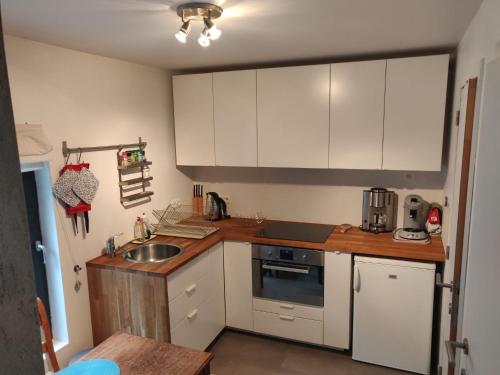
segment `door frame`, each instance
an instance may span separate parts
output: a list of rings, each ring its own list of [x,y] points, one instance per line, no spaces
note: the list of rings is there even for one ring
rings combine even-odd
[[[455,249],[451,311],[449,341],[456,341],[459,336],[459,324],[463,310],[463,303],[462,298],[465,281],[466,266],[468,247],[468,240],[472,197],[473,193],[473,183],[475,168],[476,146],[477,140],[478,92],[481,92],[478,88],[479,78],[475,77],[467,80],[468,87],[466,107],[466,113],[461,115],[465,115],[462,159],[460,170],[460,175],[457,218],[457,224],[455,242]],[[448,375],[454,375],[460,366],[456,359],[454,367],[448,363]]]
[[[36,181],[39,209],[40,227],[44,244],[46,248],[46,260],[47,282],[51,315],[51,326],[54,339],[54,345],[56,352],[69,344],[69,338],[65,304],[64,287],[62,276],[62,270],[58,232],[57,229],[58,213],[54,205],[54,199],[52,193],[52,181],[49,161],[29,162],[25,162],[21,157],[20,170],[21,173],[28,172],[34,172]]]

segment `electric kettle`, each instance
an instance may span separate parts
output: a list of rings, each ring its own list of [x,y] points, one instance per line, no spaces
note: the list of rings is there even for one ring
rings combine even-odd
[[[212,221],[216,221],[221,220],[225,218],[230,218],[230,215],[227,214],[227,206],[225,201],[215,192],[208,192],[206,195],[206,220]]]

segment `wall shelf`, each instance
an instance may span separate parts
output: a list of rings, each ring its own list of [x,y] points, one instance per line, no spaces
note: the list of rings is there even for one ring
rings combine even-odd
[[[119,182],[119,185],[122,186],[128,186],[147,182],[153,180],[153,178],[151,175],[150,177],[142,178],[144,177],[135,178],[127,180],[123,180]]]
[[[154,194],[154,192],[150,191],[143,191],[143,192],[127,196],[124,196],[120,198],[121,203],[126,203],[142,199],[147,198],[148,198]]]
[[[118,165],[118,170],[130,170],[143,167],[146,166],[152,165],[152,162],[150,161],[145,161],[143,162],[136,162],[126,165]]]

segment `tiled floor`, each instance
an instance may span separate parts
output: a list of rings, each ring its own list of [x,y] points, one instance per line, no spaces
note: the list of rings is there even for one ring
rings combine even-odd
[[[295,375],[399,375],[408,373],[353,361],[348,354],[344,354],[340,352],[255,335],[229,331],[225,331],[213,346],[209,350],[216,355],[211,366],[211,372],[215,375],[254,375],[258,374],[281,375],[289,374]]]

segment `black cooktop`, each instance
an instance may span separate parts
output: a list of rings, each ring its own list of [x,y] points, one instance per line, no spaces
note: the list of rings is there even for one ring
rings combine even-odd
[[[264,238],[289,240],[298,241],[318,243],[324,243],[328,238],[336,226],[331,225],[319,224],[289,222],[273,222],[269,224],[256,234],[256,237]]]

